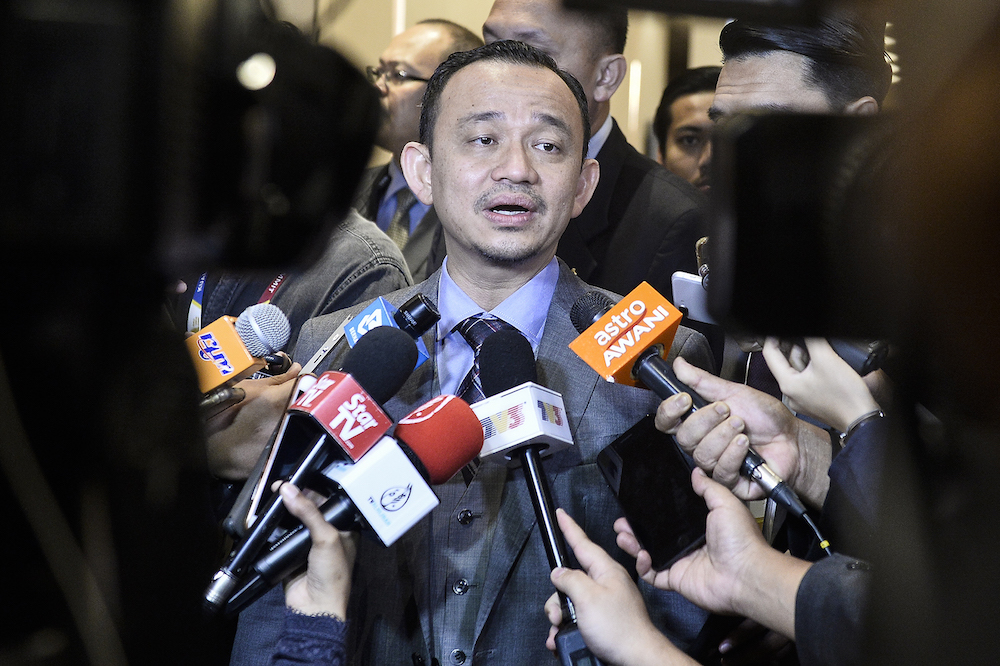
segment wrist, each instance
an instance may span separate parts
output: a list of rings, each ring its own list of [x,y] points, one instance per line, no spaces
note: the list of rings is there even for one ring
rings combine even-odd
[[[841,447],[846,446],[850,437],[861,427],[865,424],[874,420],[880,419],[886,416],[876,404],[875,408],[858,416],[846,427],[841,435],[840,440]]]
[[[739,589],[739,599],[734,601],[734,610],[745,617],[749,618],[794,641],[795,637],[795,604],[798,588],[811,563],[793,557],[768,547],[759,557],[747,558],[754,563],[749,569],[750,574]]]
[[[790,484],[803,501],[815,508],[822,507],[829,489],[830,481],[828,472],[832,459],[831,438],[829,432],[799,419],[797,437],[799,459],[795,478]]]
[[[869,397],[868,400],[861,401],[856,404],[852,405],[850,409],[846,409],[841,412],[836,419],[837,422],[828,424],[843,433],[849,429],[851,424],[868,414],[879,411],[880,409],[879,404]]]

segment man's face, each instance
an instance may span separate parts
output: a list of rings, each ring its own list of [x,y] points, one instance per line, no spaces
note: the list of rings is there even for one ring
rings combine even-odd
[[[399,82],[390,80],[391,76],[381,76],[376,83],[385,115],[377,137],[377,145],[393,153],[393,159],[398,161],[400,151],[407,142],[419,140],[420,105],[426,86],[425,82],[410,80]],[[429,79],[438,65],[446,58],[451,41],[447,34],[440,26],[425,24],[412,27],[393,38],[379,59],[379,67],[386,71],[399,70],[423,79]]]
[[[597,84],[599,58],[593,45],[594,37],[589,26],[583,21],[562,9],[560,0],[495,0],[490,13],[483,27],[483,37],[487,44],[504,40],[516,40],[534,46],[554,59],[560,68],[570,73],[581,83],[587,96],[591,121],[596,117],[595,89]]]
[[[679,97],[671,104],[670,109],[672,121],[666,132],[665,150],[659,154],[661,164],[671,171],[704,191],[708,191],[710,184],[711,142],[712,122],[707,115],[715,94],[711,91],[704,91]]]
[[[474,273],[476,266],[512,266],[539,270],[554,256],[557,244],[570,219],[582,211],[596,187],[598,168],[595,160],[587,160],[582,170],[583,124],[577,102],[566,84],[552,71],[538,67],[495,62],[476,62],[455,73],[442,93],[431,147],[411,143],[404,151],[404,170],[412,189],[414,175],[409,168],[412,156],[419,151],[425,171],[415,177],[431,186],[413,188],[421,201],[434,204],[445,234],[450,267]]]
[[[721,71],[710,113],[713,120],[735,113],[755,110],[806,113],[829,113],[833,110],[822,89],[806,81],[808,60],[802,55],[784,51],[776,51],[760,56],[751,56],[726,62]]]

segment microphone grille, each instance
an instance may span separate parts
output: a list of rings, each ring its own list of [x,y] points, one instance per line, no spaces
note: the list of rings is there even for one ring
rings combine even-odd
[[[257,358],[276,353],[286,346],[290,337],[290,324],[284,313],[275,305],[268,303],[259,303],[248,308],[238,317],[235,327],[238,334],[252,356]]]
[[[578,333],[582,333],[596,322],[614,306],[615,302],[607,295],[598,291],[590,291],[583,295],[574,302],[570,312],[571,321]]]
[[[484,396],[490,397],[525,383],[537,381],[537,366],[530,342],[518,330],[508,330],[496,331],[485,339],[480,350],[479,364],[480,370],[480,378]]]
[[[390,326],[380,326],[370,330],[361,337],[345,357],[341,370],[354,378],[374,400],[382,404],[397,393],[412,373],[417,362],[418,352],[414,340],[401,330]]]

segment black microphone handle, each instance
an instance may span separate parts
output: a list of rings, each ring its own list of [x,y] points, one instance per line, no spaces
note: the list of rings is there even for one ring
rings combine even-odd
[[[242,588],[229,599],[225,609],[226,616],[231,616],[255,601],[277,584],[306,563],[312,542],[309,530],[302,524],[285,534],[269,548],[268,552],[258,559],[253,565],[251,574]],[[339,491],[319,507],[324,519],[339,530],[348,531],[359,527],[359,514],[353,502],[345,492]]]
[[[637,359],[633,367],[633,373],[637,379],[661,398],[665,399],[683,392],[691,395],[692,403],[689,415],[708,404],[701,396],[678,379],[670,364],[659,356],[659,348],[655,346],[644,351]],[[802,517],[806,510],[800,499],[768,465],[754,449],[750,447],[741,467],[741,474],[756,482],[770,498],[782,505],[797,516]]]
[[[547,556],[551,569],[564,566],[567,558],[564,538],[555,520],[555,509],[539,455],[539,446],[525,446],[518,450],[529,492],[540,528]],[[561,663],[567,666],[582,664],[601,666],[601,662],[595,658],[585,644],[576,622],[577,618],[575,608],[571,600],[560,590],[558,594],[561,604],[563,620],[556,638],[557,653]]]

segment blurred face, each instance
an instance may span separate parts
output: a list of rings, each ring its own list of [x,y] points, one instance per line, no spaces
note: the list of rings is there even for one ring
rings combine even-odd
[[[534,274],[554,256],[557,244],[569,220],[580,213],[596,187],[598,168],[594,159],[585,161],[582,170],[583,126],[578,105],[571,91],[555,73],[540,67],[494,62],[476,62],[455,73],[443,91],[431,147],[409,143],[403,153],[403,169],[420,201],[434,204],[445,234],[450,268],[474,275],[477,267],[516,267]]]
[[[661,164],[671,171],[704,191],[708,190],[710,186],[711,140],[712,122],[707,115],[715,94],[711,90],[678,97],[670,106],[672,121],[666,132],[665,150],[659,154]]]
[[[398,161],[400,151],[407,142],[419,140],[420,103],[426,86],[425,82],[413,80],[394,80],[392,76],[382,75],[375,84],[381,94],[381,102],[385,115],[377,139],[378,146],[393,153],[393,159]],[[416,25],[393,38],[379,59],[379,67],[384,71],[399,71],[423,79],[429,79],[438,65],[446,58],[451,42],[447,34],[441,27],[433,25]]]
[[[824,93],[819,87],[806,81],[808,61],[804,56],[786,51],[776,51],[760,56],[751,56],[726,62],[722,69],[709,115],[715,120],[730,114],[749,111],[815,113],[829,113],[833,110]]]
[[[594,38],[588,25],[562,9],[560,0],[496,0],[483,27],[483,37],[486,44],[504,40],[517,40],[537,48],[554,59],[560,68],[570,73],[581,83],[587,96],[590,117],[592,124],[597,116],[595,93],[598,84],[599,62],[596,51],[592,47]]]

